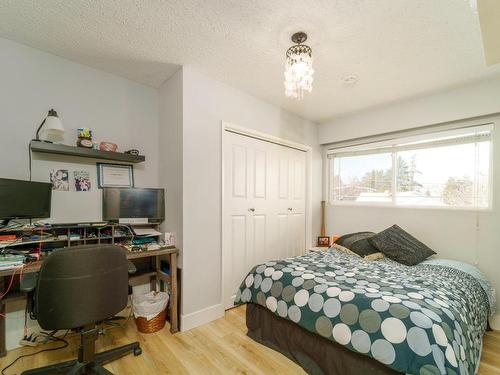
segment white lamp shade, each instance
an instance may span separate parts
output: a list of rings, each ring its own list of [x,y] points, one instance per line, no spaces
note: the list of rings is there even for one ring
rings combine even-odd
[[[63,140],[64,132],[64,128],[61,121],[57,116],[47,116],[44,124],[40,132],[40,139],[53,142],[59,142]]]
[[[59,142],[63,141],[64,137],[64,130],[49,129],[47,130],[43,129],[40,133],[40,139],[46,141],[55,142]]]

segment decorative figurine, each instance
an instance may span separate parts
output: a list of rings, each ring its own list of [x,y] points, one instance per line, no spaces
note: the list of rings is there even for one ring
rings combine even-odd
[[[92,135],[92,131],[88,128],[78,128],[77,131],[77,138],[78,136],[77,145],[78,147],[93,148]]]

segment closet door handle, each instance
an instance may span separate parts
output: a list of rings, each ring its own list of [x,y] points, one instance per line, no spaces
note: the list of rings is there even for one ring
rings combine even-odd
[[[255,208],[249,208],[248,211],[253,212],[255,212]]]

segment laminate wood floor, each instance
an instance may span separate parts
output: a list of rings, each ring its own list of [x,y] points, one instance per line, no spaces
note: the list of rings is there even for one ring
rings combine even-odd
[[[255,342],[246,336],[245,315],[245,306],[227,311],[225,317],[187,332],[171,335],[167,327],[155,334],[142,334],[137,332],[134,323],[131,319],[125,328],[110,329],[105,336],[101,336],[98,342],[98,351],[108,349],[134,341],[139,341],[144,353],[136,358],[131,354],[104,366],[116,375],[149,374],[287,374],[304,374],[302,369],[284,356]],[[19,374],[24,370],[71,359],[77,357],[77,334],[68,338],[70,346],[61,350],[43,353],[21,359],[5,373],[8,375]],[[486,333],[480,371],[480,375],[500,375],[500,331]],[[2,368],[18,356],[38,350],[43,347],[36,348],[23,348],[10,351],[6,357],[0,360],[0,368]],[[61,344],[55,343],[48,345],[56,346]]]

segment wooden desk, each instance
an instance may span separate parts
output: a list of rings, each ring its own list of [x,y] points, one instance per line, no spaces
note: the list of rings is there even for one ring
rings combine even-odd
[[[178,249],[174,248],[162,248],[164,249],[138,252],[127,252],[127,259],[131,260],[143,258],[152,258],[154,261],[154,270],[150,272],[130,275],[131,279],[139,277],[149,277],[151,288],[156,291],[157,280],[161,291],[165,291],[165,284],[170,285],[170,331],[174,333],[178,332],[178,301],[177,278],[177,261]],[[10,291],[4,298],[0,300],[0,357],[6,356],[6,347],[5,306],[7,302],[26,298],[25,294],[18,291]],[[5,281],[10,278],[13,274],[20,275],[19,269],[0,270],[0,295],[3,294],[8,285]],[[23,269],[23,274],[37,272],[40,270],[43,260],[38,261],[26,264]],[[161,270],[160,257],[165,256],[169,257],[170,271],[170,276]]]

